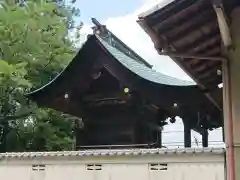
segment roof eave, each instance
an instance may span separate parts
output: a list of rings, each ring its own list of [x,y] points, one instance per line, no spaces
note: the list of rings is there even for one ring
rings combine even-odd
[[[151,8],[150,9],[145,11],[145,12],[139,14],[138,17],[140,19],[148,17],[148,16],[153,14],[154,13],[158,11],[160,11],[164,8],[165,8],[173,3],[174,3],[178,0],[164,0],[164,1],[159,3],[155,5]]]
[[[186,1],[187,0],[174,0],[176,1],[172,1],[164,7],[160,7],[156,8],[155,6],[155,10],[153,10],[154,8],[143,15],[144,14],[139,15],[138,23],[147,34],[149,35],[153,42],[156,49],[160,55],[163,49],[167,50],[170,49],[176,50],[174,46],[172,46],[171,42],[166,41],[166,37],[164,35],[156,33],[156,29],[153,29],[149,22],[156,14],[159,16],[163,13],[166,13],[171,14],[171,7],[176,6],[175,8],[177,7],[178,3]],[[173,59],[175,63],[179,65],[179,67],[185,71],[198,85],[204,89],[208,90],[209,88],[211,89],[212,87],[206,87],[205,84],[200,81],[199,80],[196,76],[195,72],[192,72],[192,69],[190,69],[186,66],[185,65],[182,60],[180,60],[177,58],[169,56]],[[208,95],[207,95],[216,106],[221,109],[221,105]],[[169,51],[170,53],[176,51]],[[179,12],[181,11],[180,9]],[[177,51],[176,52],[178,55]]]

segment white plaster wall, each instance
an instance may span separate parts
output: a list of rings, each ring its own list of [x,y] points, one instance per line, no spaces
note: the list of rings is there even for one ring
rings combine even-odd
[[[75,156],[67,157],[56,156],[52,157],[23,158],[7,158],[0,161],[0,180],[136,180],[161,180],[159,179],[168,180],[201,180],[205,179],[210,180],[224,180],[224,160],[223,155],[211,154],[203,154],[198,155],[194,154],[176,155],[178,154],[166,155],[156,155],[134,156],[104,156],[96,157],[92,156],[86,157],[79,157]],[[92,165],[93,163],[100,166],[90,167],[93,169],[97,168],[100,170],[88,170],[88,165]],[[33,171],[32,165],[45,165],[45,167],[40,167],[36,166]],[[157,164],[154,171],[152,170],[153,166],[150,164]]]

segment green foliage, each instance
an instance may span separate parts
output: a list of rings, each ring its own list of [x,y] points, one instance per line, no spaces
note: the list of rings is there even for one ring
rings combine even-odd
[[[67,37],[69,29],[66,21],[73,14],[68,9],[56,2],[47,2],[43,0],[30,0],[24,3],[12,0],[0,1],[1,5],[0,12],[0,82],[0,125],[1,129],[0,136],[0,151],[11,151],[56,150],[71,149],[73,144],[72,129],[72,121],[62,117],[61,113],[46,109],[38,109],[35,104],[27,100],[24,96],[25,93],[30,91],[30,89],[35,89],[47,83],[61,71],[69,62],[75,54],[75,50],[72,42]],[[59,15],[57,12],[63,12],[64,10],[68,13]]]
[[[80,26],[78,25],[82,26],[82,23],[80,22],[76,23],[74,20],[74,18],[80,16],[80,10],[74,6],[76,0],[49,0],[52,2],[56,2],[58,5],[58,11],[56,13],[61,16],[66,17],[66,22],[69,29],[74,28]]]

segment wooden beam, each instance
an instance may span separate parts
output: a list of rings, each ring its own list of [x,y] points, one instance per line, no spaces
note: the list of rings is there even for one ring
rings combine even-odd
[[[212,31],[214,31],[214,29],[218,29],[218,25],[216,20],[212,20],[212,21],[204,23],[203,25],[195,29],[191,29],[187,30],[184,32],[178,34],[177,36],[173,37],[169,37],[168,42],[169,40],[169,43],[174,45],[177,48],[182,48],[180,47],[186,44],[191,43],[198,40],[209,34],[211,34]]]
[[[216,64],[216,63],[221,65],[221,62],[226,62],[224,61],[213,61],[215,60],[209,61],[207,62],[200,59],[184,59],[185,63],[190,65],[190,67],[194,68],[195,71],[200,71],[204,69],[206,68],[204,67],[211,66],[212,64]],[[218,48],[215,48],[211,50],[206,53],[202,53],[202,56],[205,57],[219,57],[218,55],[221,54],[220,49],[220,48],[216,47]],[[220,57],[222,58],[223,58],[225,57]]]
[[[221,38],[220,34],[217,34],[211,38],[207,39],[200,44],[191,48],[185,52],[193,54],[199,53],[198,54],[207,50],[207,49],[221,44]]]
[[[110,99],[103,99],[99,101],[94,102],[90,102],[87,107],[96,107],[108,105],[117,105],[126,104],[127,102],[123,100],[117,98],[113,99],[114,98]]]
[[[160,29],[162,33],[163,31],[165,32],[169,30],[169,29],[172,25],[177,26],[180,24],[184,23],[187,19],[189,19],[189,10],[190,10],[194,11],[190,13],[194,13],[199,11],[198,10],[202,7],[203,3],[203,1],[199,1],[195,3],[194,2],[189,6],[188,7],[183,9],[169,17],[163,20],[162,22],[152,26],[154,27],[152,28],[156,29]],[[178,18],[180,17],[184,16],[183,17],[185,18]],[[186,15],[187,13],[188,15]]]
[[[219,55],[220,54],[221,56],[221,47],[220,46],[216,46],[216,47],[211,49],[205,53],[204,52],[204,56],[212,56]]]
[[[196,78],[198,78],[198,75],[201,74],[205,73],[215,67],[218,67],[220,71],[221,67],[221,62],[219,61],[210,61],[208,62],[204,61],[200,61],[200,62],[193,64],[190,65],[190,67],[194,70]],[[217,75],[217,71],[216,69],[216,73]]]
[[[220,47],[218,51],[213,50],[213,51],[210,49],[214,49],[217,45],[218,48],[220,45],[221,40],[219,37],[219,41],[217,41],[213,44],[209,44],[209,46],[206,46],[200,50],[201,49],[197,50],[195,51],[197,52],[191,51],[187,51],[186,54],[201,54],[201,56],[207,57],[211,56],[209,57],[216,57],[221,56],[222,58]],[[198,64],[200,62],[206,62],[198,59],[185,59],[186,63],[190,63],[191,65]],[[209,56],[209,54],[208,51],[210,50],[211,52]]]
[[[181,58],[196,59],[204,60],[217,61],[225,61],[226,59],[222,57],[218,57],[204,56],[198,55],[184,54],[180,54],[173,52],[159,52],[160,55],[168,56],[177,58]]]
[[[190,68],[194,70],[194,72],[196,72],[195,74],[197,74],[197,73],[196,71],[199,71],[203,69],[207,66],[217,63],[221,63],[221,61],[209,61],[206,63],[207,62],[202,60],[196,59],[190,61],[190,62],[186,59],[184,63],[188,64]]]
[[[226,48],[230,47],[232,45],[232,41],[230,29],[228,23],[226,14],[224,10],[224,7],[221,0],[213,0],[212,3],[214,9],[217,17],[218,26],[219,28],[222,40],[223,43]]]
[[[173,28],[166,32],[163,32],[159,30],[158,32],[163,34],[167,37],[168,37],[170,41],[175,41],[173,40],[180,38],[178,37],[183,37],[188,35],[192,32],[201,30],[201,28],[206,26],[206,24],[212,24],[216,21],[214,12],[211,8],[210,10],[204,11],[196,16],[192,18],[190,16],[188,21],[173,27]]]
[[[203,62],[205,61],[200,61],[199,63],[189,66],[194,69],[193,70],[195,71],[196,78],[199,74],[200,73],[204,73],[209,70],[209,68],[215,67],[217,64],[221,64],[217,61],[210,61],[209,63]]]
[[[201,46],[202,43],[204,43],[209,40],[213,38],[217,35],[220,35],[218,26],[217,25],[216,23],[216,28],[215,28],[208,34],[206,34],[201,38],[196,39],[191,43],[186,44],[178,48],[178,50],[182,52],[186,52],[194,47]]]
[[[205,85],[201,82],[196,77],[195,78],[196,74],[189,65],[183,63],[178,60],[180,59],[176,57],[172,60],[174,60],[174,63],[175,61],[177,65],[182,69],[197,83],[200,88],[200,89],[204,90],[206,89]],[[212,97],[210,93],[205,93],[206,96],[214,105],[216,107],[221,111],[222,109],[219,103]],[[177,50],[174,47],[174,46],[171,47],[175,50]],[[158,53],[160,54],[159,50]]]
[[[158,53],[160,54],[160,53],[163,48],[168,49],[170,48],[172,51],[176,51],[176,49],[173,45],[169,44],[165,37],[160,36],[147,24],[146,20],[142,19],[141,19],[137,21],[139,24],[150,37],[151,38]],[[180,63],[179,59],[173,59],[181,69],[182,69],[198,84],[200,88],[204,90],[206,88],[199,80],[194,77],[194,71],[188,66],[186,64]],[[194,44],[188,44],[187,46],[191,46],[188,49],[192,48],[195,43],[198,42],[198,43],[203,42],[208,38],[211,37],[217,33],[219,33],[219,30],[216,28],[215,30],[203,38],[202,38],[199,40],[192,43]],[[206,93],[207,98],[220,110],[221,110],[220,104],[217,103],[215,99],[213,99],[209,93]],[[185,49],[186,47],[186,46],[184,47]],[[185,50],[186,52],[186,49]]]
[[[209,77],[210,77],[210,75],[215,77],[220,75],[217,74],[217,70],[220,69],[221,69],[221,64],[220,66],[216,65],[214,67],[214,65],[210,67],[208,67],[201,72],[199,72],[199,75],[198,73],[197,78],[202,79]]]
[[[84,101],[90,102],[93,101],[95,102],[96,101],[115,99],[124,99],[124,100],[128,97],[126,97],[127,95],[123,93],[125,92],[120,92],[120,89],[119,92],[115,93],[98,93],[90,95],[84,95],[83,100]]]

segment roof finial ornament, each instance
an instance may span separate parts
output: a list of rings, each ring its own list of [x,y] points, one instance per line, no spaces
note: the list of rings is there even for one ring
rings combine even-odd
[[[94,18],[91,18],[92,22],[95,26],[93,28],[93,33],[96,34],[101,34],[105,33],[106,29],[106,26],[101,24],[101,23]]]

